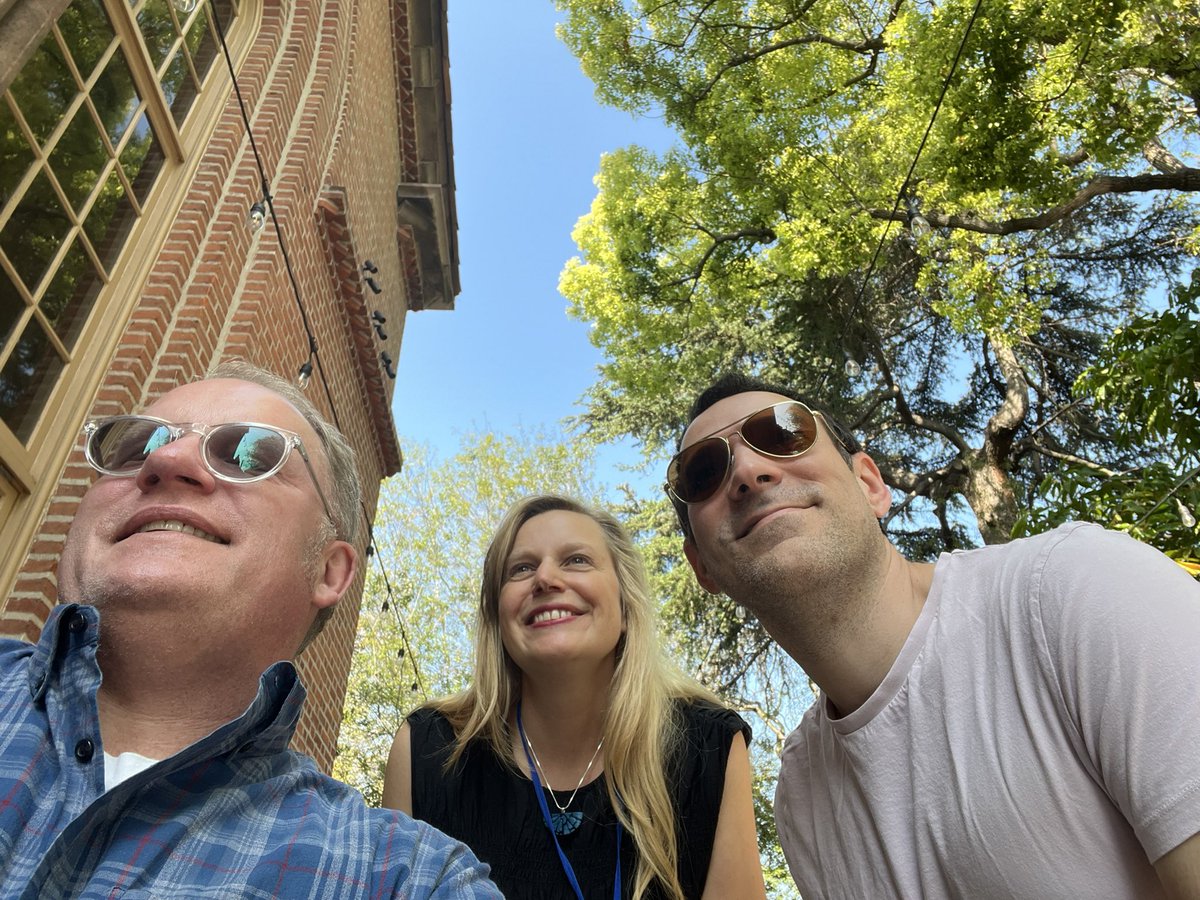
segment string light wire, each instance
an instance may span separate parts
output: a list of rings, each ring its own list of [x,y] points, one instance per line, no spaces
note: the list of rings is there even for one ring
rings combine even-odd
[[[976,0],[974,7],[954,56],[949,71],[943,81],[940,93],[923,136],[903,181],[897,193],[892,212],[893,217],[897,214],[907,195],[916,167],[927,142],[962,56],[968,39],[981,8],[983,0]],[[847,321],[851,322],[864,295],[890,231],[893,219],[884,222],[884,228],[858,292],[847,313]]]
[[[309,345],[308,361],[315,363],[336,426],[341,430],[341,426],[328,382],[318,350],[318,345],[301,294],[284,235],[279,222],[270,188],[270,181],[252,130],[249,116],[228,48],[224,29],[214,3],[210,3],[209,8],[230,76],[241,116],[259,177],[261,196],[273,224],[294,298]]]
[[[388,599],[384,603],[384,608],[392,611],[397,621],[406,658],[410,661],[414,675],[416,688],[421,700],[426,701],[428,697],[418,663],[418,657],[414,652],[410,641],[407,628],[399,608],[394,601],[394,594],[386,569],[381,558],[380,548],[376,540],[372,524],[368,518],[367,525],[369,546],[374,549],[374,555],[384,582]],[[363,512],[366,517],[366,510],[364,505]]]
[[[214,3],[210,3],[209,8],[235,94],[260,181],[262,199],[271,218],[284,262],[292,292],[308,342],[308,359],[305,365],[311,370],[311,364],[314,360],[335,426],[344,433],[319,352],[317,342],[305,307],[280,223],[274,205],[268,176],[252,130],[249,116],[226,41],[225,32]],[[408,631],[395,599],[392,587],[375,542],[373,525],[365,505],[360,500],[360,510],[367,527],[368,546],[372,547],[384,582],[387,598],[384,602],[384,607],[394,612],[407,656],[411,662],[417,686],[422,698],[426,697],[423,679],[408,635]]]

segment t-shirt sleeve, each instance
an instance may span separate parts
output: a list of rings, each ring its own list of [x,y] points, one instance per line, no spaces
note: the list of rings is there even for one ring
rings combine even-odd
[[[1060,539],[1051,543],[1031,573],[1031,601],[1039,653],[1061,695],[1058,699],[1086,766],[1131,825],[1152,863],[1200,830],[1200,585],[1161,553],[1122,534],[1084,525],[1064,530]]]

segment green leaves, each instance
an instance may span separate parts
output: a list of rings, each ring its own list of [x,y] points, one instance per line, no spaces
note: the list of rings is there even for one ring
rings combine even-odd
[[[1164,311],[1138,316],[1116,331],[1093,365],[1083,373],[1075,387],[1079,396],[1092,396],[1098,406],[1115,416],[1117,443],[1138,454],[1129,468],[1114,472],[1076,464],[1067,466],[1045,479],[1041,487],[1043,501],[1028,512],[1019,525],[1023,531],[1041,530],[1075,517],[1095,521],[1151,543],[1182,563],[1199,563],[1200,529],[1195,519],[1200,506],[1200,272],[1194,271],[1190,284],[1176,287]],[[1145,452],[1153,444],[1163,447],[1161,459]]]
[[[898,496],[894,526],[920,546],[958,541],[950,498],[964,497],[995,539],[1015,524],[1015,496],[1036,503],[1043,479],[1076,457],[1103,468],[1127,467],[1141,451],[1118,433],[1118,421],[1071,390],[1107,336],[1146,309],[1146,298],[1187,273],[1200,214],[1192,192],[1200,173],[1189,165],[1200,129],[1194,110],[1200,85],[1200,10],[1179,0],[1046,0],[1012,3],[943,0],[930,4],[749,2],[745,0],[558,0],[567,17],[561,31],[606,100],[629,109],[654,110],[676,129],[681,143],[661,157],[636,147],[613,151],[602,161],[596,200],[574,233],[581,254],[564,269],[560,289],[608,359],[589,397],[587,423],[598,437],[635,436],[652,456],[673,443],[692,395],[722,370],[739,369],[790,383],[823,401],[860,429]],[[1146,460],[1175,464],[1163,441],[1180,431],[1167,404],[1147,414]],[[908,230],[907,199],[916,199],[933,229],[920,238]],[[1170,373],[1173,342],[1152,363],[1158,376]]]

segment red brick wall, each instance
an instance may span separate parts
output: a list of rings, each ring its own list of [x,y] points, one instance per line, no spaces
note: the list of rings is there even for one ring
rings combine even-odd
[[[368,510],[373,516],[379,483],[395,466],[395,447],[381,446],[381,435],[395,441],[387,401],[391,383],[377,372],[379,349],[363,342],[363,312],[378,308],[388,316],[388,351],[397,357],[405,307],[396,226],[395,188],[405,168],[399,136],[412,126],[398,121],[396,65],[407,59],[407,48],[392,47],[393,32],[406,32],[407,0],[265,0],[261,27],[237,76],[273,193],[275,206],[333,401],[332,410],[317,374],[308,393],[323,414],[337,419],[359,454]],[[259,198],[259,178],[232,91],[168,235],[148,275],[105,378],[90,408],[71,411],[79,416],[116,414],[139,408],[176,385],[200,376],[220,359],[242,357],[292,378],[307,357],[307,341],[272,223],[255,236],[245,226],[248,208]],[[328,770],[332,765],[362,586],[362,573],[322,635],[299,662],[311,698],[294,742]],[[55,602],[55,563],[73,512],[92,475],[78,448],[72,454],[21,572],[8,597],[4,612],[31,611],[40,622]],[[363,258],[373,259],[386,292],[346,303],[346,292],[357,289],[354,275]],[[333,248],[319,201],[332,190],[340,200],[340,239]],[[30,625],[14,627],[32,640]],[[364,525],[358,549],[367,543]]]

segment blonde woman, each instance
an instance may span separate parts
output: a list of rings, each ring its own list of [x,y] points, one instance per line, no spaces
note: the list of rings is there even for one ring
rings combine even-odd
[[[464,692],[414,712],[398,732],[387,765],[383,804],[402,809],[467,843],[492,869],[492,877],[508,898],[765,898],[752,805],[747,725],[709,693],[668,666],[658,648],[656,618],[639,554],[616,519],[564,497],[541,495],[520,502],[505,516],[487,553],[481,590],[474,683]]]

